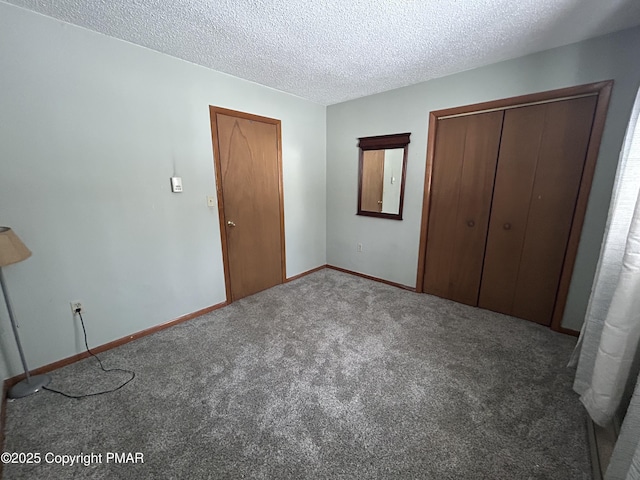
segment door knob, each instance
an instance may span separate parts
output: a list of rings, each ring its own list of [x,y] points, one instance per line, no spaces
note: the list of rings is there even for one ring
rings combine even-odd
[[[233,227],[237,226],[236,225],[233,221],[227,221],[227,225]]]
[[[510,230],[511,228],[511,224],[509,223],[505,223],[503,226],[504,229],[506,230]]]
[[[475,223],[473,220],[469,220],[467,223],[468,226],[470,227],[474,227]]]
[[[379,204],[382,204],[383,203],[381,199],[380,201],[376,202]]]

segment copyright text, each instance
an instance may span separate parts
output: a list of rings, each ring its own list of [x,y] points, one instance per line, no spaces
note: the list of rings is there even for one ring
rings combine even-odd
[[[0,461],[4,464],[49,464],[67,466],[78,466],[76,465],[89,466],[99,464],[144,464],[144,454],[141,452],[112,452],[96,453],[62,454],[51,452],[42,453],[38,452],[3,452],[0,456]]]

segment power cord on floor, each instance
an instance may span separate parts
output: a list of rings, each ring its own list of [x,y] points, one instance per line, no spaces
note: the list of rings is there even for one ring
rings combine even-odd
[[[131,375],[129,379],[114,389],[99,392],[80,395],[73,395],[48,387],[43,387],[43,389],[62,395],[69,398],[79,399],[87,397],[96,396],[115,392],[115,391],[119,390],[132,381],[136,375],[134,371],[118,368],[113,368],[105,369],[101,361],[96,354],[91,351],[88,345],[87,334],[82,315],[80,309],[76,309],[75,311],[79,316],[84,336],[84,341],[87,352],[98,361],[99,364],[102,371],[107,372],[111,372],[118,371],[127,373]]]

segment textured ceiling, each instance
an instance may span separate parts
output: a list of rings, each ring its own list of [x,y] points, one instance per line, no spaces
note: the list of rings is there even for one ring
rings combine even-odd
[[[640,0],[253,0],[8,0],[13,4],[242,78],[327,105],[411,84],[574,42],[640,24]]]

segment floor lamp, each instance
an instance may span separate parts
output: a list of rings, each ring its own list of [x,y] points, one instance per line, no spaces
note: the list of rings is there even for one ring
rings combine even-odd
[[[8,265],[22,261],[31,256],[31,252],[10,228],[0,226],[0,282],[13,331],[23,367],[25,371],[26,378],[12,387],[8,393],[8,398],[21,398],[35,393],[50,383],[51,379],[50,375],[44,375],[30,376],[22,347],[20,341],[17,327],[2,268]]]

